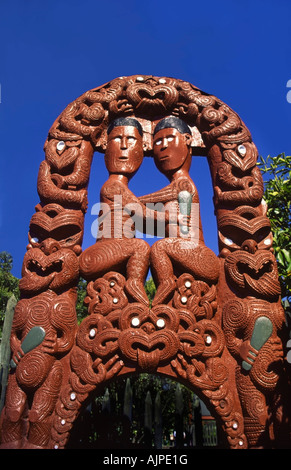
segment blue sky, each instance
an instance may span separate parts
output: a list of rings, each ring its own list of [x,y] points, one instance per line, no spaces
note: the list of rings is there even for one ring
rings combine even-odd
[[[13,275],[20,277],[22,262],[28,240],[27,236],[30,219],[39,200],[36,187],[39,166],[44,157],[43,146],[50,127],[66,106],[84,92],[119,76],[142,74],[173,77],[187,81],[222,100],[238,113],[251,132],[260,154],[265,157],[283,152],[290,155],[291,104],[287,100],[287,83],[291,78],[291,0],[235,0],[205,1],[185,0],[177,1],[154,0],[140,1],[130,0],[105,2],[100,0],[53,0],[40,2],[35,0],[0,0],[0,76],[1,92],[0,115],[0,251],[9,251],[14,259]],[[216,223],[213,215],[212,192],[206,158],[195,158],[190,173],[199,190],[202,210],[202,221],[206,243],[217,253]],[[89,190],[89,206],[86,218],[84,248],[95,242],[89,229],[96,216],[91,214],[91,206],[99,200],[99,190],[107,175],[102,156],[97,154],[93,164]],[[139,172],[132,181],[130,188],[138,195],[158,189],[168,182],[158,174],[151,159],[145,159]]]

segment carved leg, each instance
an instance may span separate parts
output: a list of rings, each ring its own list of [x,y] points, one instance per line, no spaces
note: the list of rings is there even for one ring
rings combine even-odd
[[[112,270],[119,272],[126,271],[127,282],[126,283],[126,288],[128,292],[136,301],[144,303],[148,306],[149,302],[144,289],[144,284],[149,267],[150,247],[144,240],[138,239],[112,239],[108,240],[103,240],[90,247],[84,251],[80,258],[80,268],[81,274],[85,279],[94,280]]]
[[[266,425],[268,417],[268,409],[264,395],[255,386],[248,375],[241,373],[240,368],[237,368],[237,373],[236,375],[238,391],[240,398],[244,416],[245,432],[248,442],[249,448],[268,448],[269,442],[269,437],[266,429]]]
[[[50,438],[51,421],[52,415],[61,385],[62,379],[62,367],[59,362],[55,362],[47,378],[42,386],[36,391],[31,409],[29,412],[29,419],[30,425],[28,441],[25,447],[28,448],[46,448]]]
[[[152,246],[150,260],[152,273],[153,277],[157,290],[154,298],[152,304],[154,306],[163,303],[169,296],[174,290],[176,286],[176,279],[174,273],[173,265],[170,257],[168,253],[170,244],[173,243],[173,239],[163,239],[158,241]]]
[[[175,282],[176,280],[175,271],[186,272],[192,275],[197,279],[203,280],[207,282],[217,282],[219,274],[219,260],[213,252],[203,244],[197,246],[195,242],[181,239],[169,238],[157,241],[152,247],[151,254],[151,266],[154,280],[157,286],[157,291],[152,305],[160,304],[170,295],[175,288]]]
[[[2,413],[1,424],[2,435],[1,438],[1,448],[20,448],[21,446],[22,438],[25,434],[24,430],[26,426],[26,419],[25,413],[26,409],[27,399],[25,392],[20,388],[17,382],[15,373],[10,374],[7,388],[6,403]]]
[[[131,296],[136,300],[149,306],[149,300],[145,292],[144,284],[149,267],[150,252],[150,248],[148,244],[144,240],[138,239],[131,240],[133,252],[130,257],[127,264],[127,276],[126,289]]]

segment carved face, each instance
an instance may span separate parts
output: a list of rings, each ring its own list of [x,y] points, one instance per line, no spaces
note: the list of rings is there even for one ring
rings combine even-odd
[[[105,159],[106,166],[110,174],[119,174],[133,176],[140,166],[143,159],[143,143],[142,138],[137,129],[132,126],[118,126],[111,131],[108,137],[107,150],[106,148]]]
[[[187,170],[190,168],[191,156],[189,151],[190,135],[186,134],[181,134],[176,128],[166,128],[158,131],[154,138],[153,148],[155,163],[158,169],[163,173],[173,172],[181,168],[182,166],[187,165]]]
[[[63,248],[59,249],[59,244],[50,238],[41,244],[42,248],[32,248],[27,251],[24,257],[22,269],[22,279],[20,279],[19,286],[23,292],[34,293],[42,291],[48,288],[57,292],[63,290],[69,286],[74,284],[79,275],[79,265],[78,258],[72,250]]]
[[[244,291],[249,291],[249,292],[263,298],[270,298],[277,297],[280,293],[280,283],[278,277],[278,273],[276,260],[271,252],[266,250],[259,250],[254,253],[240,250],[229,255],[225,261],[225,268],[227,276],[232,283]]]

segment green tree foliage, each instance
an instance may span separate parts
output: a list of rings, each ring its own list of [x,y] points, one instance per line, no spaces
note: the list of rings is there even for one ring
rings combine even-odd
[[[87,283],[84,279],[80,277],[77,288],[77,297],[76,310],[78,322],[79,323],[81,322],[83,318],[85,318],[88,314],[87,306],[84,304],[84,300],[86,296]]]
[[[287,156],[283,153],[273,157],[269,156],[265,159],[261,156],[258,164],[262,172],[266,178],[265,185],[264,200],[266,201],[268,208],[267,214],[270,221],[273,234],[273,243],[274,253],[278,263],[278,267],[282,291],[282,296],[285,308],[290,308],[291,292],[291,200],[291,156]]]
[[[151,276],[146,282],[145,285],[145,290],[150,301],[150,303],[151,303],[155,295],[156,289],[156,287],[152,278]]]
[[[193,420],[193,412],[194,394],[187,388],[167,378],[157,376],[150,374],[143,373],[130,379],[132,394],[131,421],[127,422],[124,412],[124,403],[127,378],[120,378],[106,385],[102,392],[90,402],[89,406],[83,410],[74,427],[68,448],[146,448],[155,447],[155,426],[156,416],[155,403],[158,393],[160,399],[162,422],[162,438],[164,446],[170,446],[170,437],[177,428],[177,386],[179,387],[184,408],[178,411],[181,416],[183,432],[189,430]],[[146,399],[150,397],[152,402],[151,419],[146,420],[152,425],[152,437],[149,443],[145,430]]]
[[[18,283],[19,285],[19,280],[11,274],[11,272],[13,265],[13,260],[12,255],[5,251],[1,251],[0,254],[0,330],[2,331],[4,319],[5,311],[8,300],[13,293],[18,300],[19,298],[19,290]]]

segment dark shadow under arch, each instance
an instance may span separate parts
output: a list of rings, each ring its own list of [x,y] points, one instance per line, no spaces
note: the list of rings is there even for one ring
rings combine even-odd
[[[105,383],[101,389],[91,394],[83,405],[78,417],[73,426],[66,449],[129,449],[133,450],[142,449],[182,449],[223,448],[219,431],[215,421],[204,404],[193,391],[176,381],[163,376],[143,373],[139,375],[133,374],[126,377],[120,377],[109,383]],[[128,408],[129,401],[126,397],[126,391],[129,384],[131,395],[130,414]],[[159,394],[160,404],[158,408],[155,401]],[[150,418],[145,419],[145,414],[151,410]],[[150,403],[148,411],[146,401],[150,395]],[[210,423],[213,435],[209,437],[209,425]],[[159,423],[156,424],[158,414]],[[126,402],[126,411],[123,409]]]

